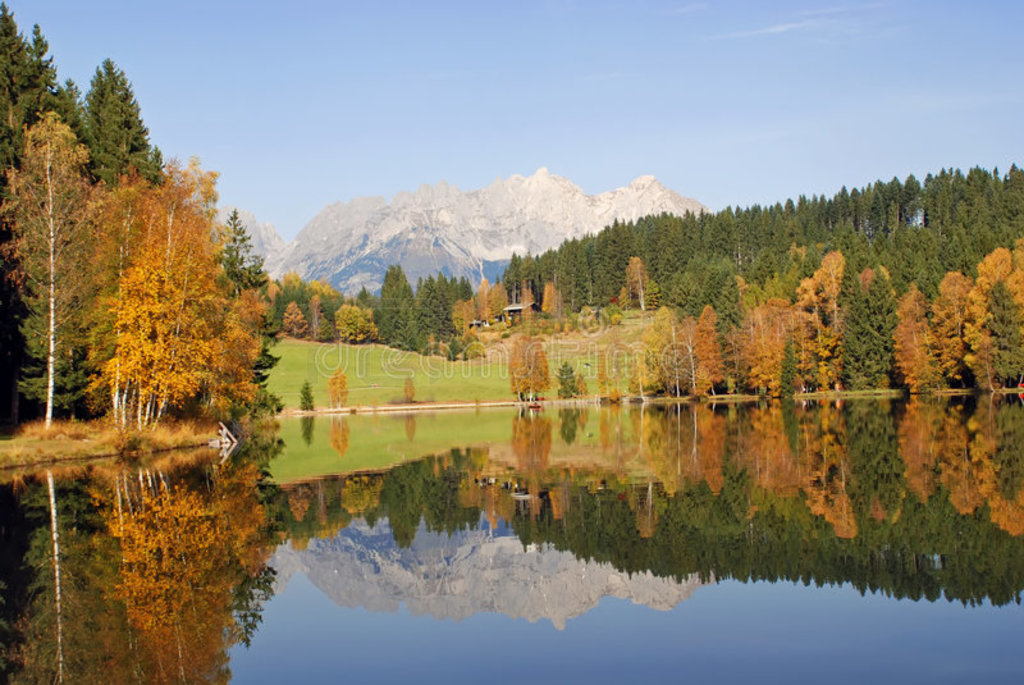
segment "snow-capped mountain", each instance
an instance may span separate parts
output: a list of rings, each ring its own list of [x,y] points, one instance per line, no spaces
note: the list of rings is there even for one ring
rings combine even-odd
[[[568,620],[590,611],[606,596],[618,597],[659,610],[670,610],[704,584],[696,574],[680,581],[643,572],[626,573],[606,563],[578,559],[570,552],[533,544],[526,548],[511,531],[490,531],[482,518],[480,528],[447,534],[428,532],[422,523],[409,549],[396,546],[386,519],[371,527],[359,518],[332,538],[311,540],[306,548],[299,551],[287,543],[278,548],[270,562],[277,572],[277,592],[283,590],[295,573],[302,573],[331,600],[343,607],[361,607],[374,612],[392,612],[403,606],[414,615],[428,615],[438,619],[460,620],[481,612],[494,612],[535,622],[546,618],[558,629],[564,629]]]
[[[443,181],[434,186],[424,185],[414,192],[399,192],[388,203],[382,196],[329,205],[313,218],[281,253],[268,258],[268,269],[274,278],[293,270],[306,279],[325,279],[343,292],[354,293],[364,286],[371,291],[379,288],[388,265],[401,264],[410,281],[442,271],[477,282],[484,276],[491,278],[513,254],[540,253],[569,239],[595,233],[616,220],[629,221],[648,215],[666,213],[678,215],[707,211],[703,205],[666,188],[652,176],[642,176],[625,187],[589,197],[573,183],[542,168],[530,177],[515,175],[478,190],[464,192]]]

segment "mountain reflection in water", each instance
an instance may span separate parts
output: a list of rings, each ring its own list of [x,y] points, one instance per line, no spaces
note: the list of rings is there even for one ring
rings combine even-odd
[[[258,643],[264,604],[301,573],[339,606],[461,620],[489,612],[567,627],[608,595],[663,610],[675,607],[704,583],[784,580],[814,585],[842,585],[895,598],[951,602],[972,613],[1020,601],[1024,578],[1024,409],[1016,397],[942,402],[860,401],[822,405],[612,407],[547,411],[537,415],[503,411],[392,418],[355,415],[306,423],[283,421],[284,450],[271,436],[254,439],[225,466],[203,459],[142,467],[132,464],[55,474],[63,607],[57,615],[49,501],[45,474],[22,476],[0,488],[3,669],[11,681],[56,680],[62,668],[67,681],[191,682],[229,679],[231,647]]]

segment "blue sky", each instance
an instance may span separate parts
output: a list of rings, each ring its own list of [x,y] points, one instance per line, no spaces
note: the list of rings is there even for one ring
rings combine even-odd
[[[1024,60],[1020,46],[1024,3],[1016,2],[642,2],[329,2],[143,2],[139,0],[7,0],[23,32],[40,23],[62,78],[72,77],[85,92],[96,66],[108,56],[132,79],[151,137],[168,158],[199,157],[204,167],[220,172],[221,203],[246,207],[289,239],[325,205],[359,196],[392,194],[445,180],[467,191],[515,173],[527,175],[543,165],[593,193],[610,190],[646,173],[715,209],[784,200],[914,173],[920,177],[944,167],[1007,167],[1024,162]]]

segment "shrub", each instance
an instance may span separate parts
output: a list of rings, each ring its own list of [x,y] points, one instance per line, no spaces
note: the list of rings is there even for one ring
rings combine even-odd
[[[314,410],[314,402],[312,388],[310,383],[307,379],[304,383],[300,391],[300,409],[304,411],[310,411]]]

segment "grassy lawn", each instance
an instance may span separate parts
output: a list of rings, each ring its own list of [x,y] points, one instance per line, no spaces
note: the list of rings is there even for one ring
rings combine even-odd
[[[348,406],[382,406],[401,402],[406,378],[413,378],[416,402],[489,401],[513,399],[508,381],[508,355],[513,338],[502,339],[496,331],[481,335],[487,350],[486,357],[469,361],[449,362],[438,355],[428,357],[379,345],[360,345],[330,344],[284,339],[271,351],[281,359],[270,375],[269,390],[282,399],[287,409],[298,409],[300,388],[307,379],[313,387],[315,406],[327,407],[327,378],[340,366],[347,373],[349,393]],[[630,312],[621,325],[590,333],[579,332],[538,337],[545,344],[551,371],[552,385],[547,395],[556,396],[556,370],[563,361],[569,361],[585,378],[591,393],[596,391],[596,362],[599,352],[613,345],[623,350],[639,342],[643,325],[639,312]]]

